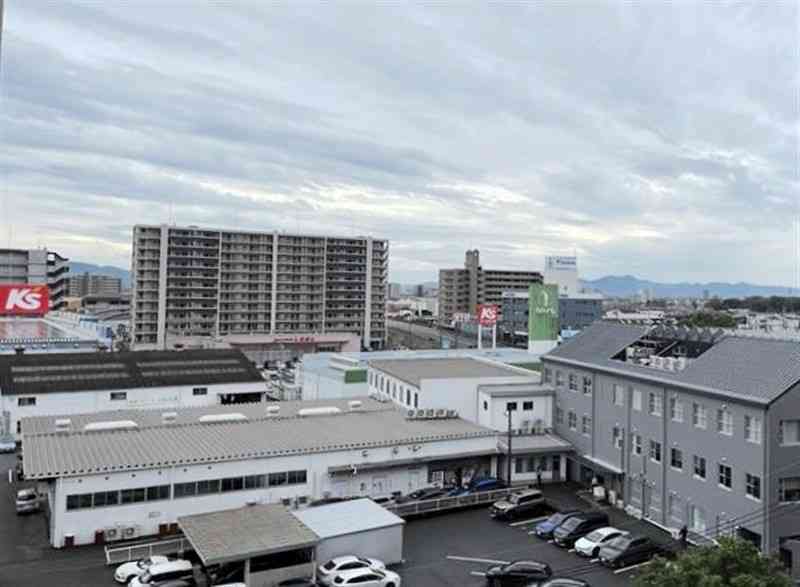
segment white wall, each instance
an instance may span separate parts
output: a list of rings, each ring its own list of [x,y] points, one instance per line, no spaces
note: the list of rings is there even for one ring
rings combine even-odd
[[[155,387],[96,391],[75,391],[59,393],[46,393],[23,395],[0,395],[0,410],[10,412],[10,431],[16,438],[17,422],[24,417],[66,415],[130,409],[197,407],[220,404],[218,394],[261,392],[267,391],[265,382]],[[18,406],[18,397],[36,397],[36,406]],[[127,396],[125,400],[111,400],[111,393],[125,392]],[[208,390],[206,395],[193,395],[194,387],[204,387]]]
[[[428,470],[426,465],[391,467],[391,461],[413,458],[446,458],[457,453],[485,451],[487,455],[496,452],[496,437],[485,437],[376,448],[355,450],[183,466],[57,479],[51,508],[52,516],[51,544],[56,547],[64,546],[64,534],[74,534],[76,544],[93,543],[95,531],[119,525],[139,526],[139,535],[156,535],[160,524],[176,522],[179,516],[240,507],[250,500],[266,503],[307,495],[312,499],[323,497],[327,491],[334,495],[388,495],[394,490],[407,492],[427,485]],[[258,489],[99,508],[66,511],[67,495],[135,488],[284,471],[307,470],[306,484]],[[341,473],[329,477],[328,467],[350,467],[355,465],[357,474]],[[359,466],[366,463],[388,463],[380,470],[359,470]],[[383,479],[381,487],[373,491],[376,479]]]
[[[317,559],[320,564],[335,557],[356,553],[361,556],[379,559],[388,565],[400,563],[403,559],[403,540],[404,524],[400,523],[394,526],[328,538],[321,541],[317,548]]]
[[[513,402],[517,403],[517,410],[512,413],[512,429],[524,428],[523,421],[529,421],[529,428],[533,426],[537,420],[541,420],[544,428],[552,428],[553,397],[548,395],[534,394],[510,397],[492,396],[489,392],[480,391],[479,396],[479,412],[477,424],[501,431],[506,431],[508,427],[508,421],[506,413],[508,403]],[[525,402],[533,402],[533,410],[524,410]]]

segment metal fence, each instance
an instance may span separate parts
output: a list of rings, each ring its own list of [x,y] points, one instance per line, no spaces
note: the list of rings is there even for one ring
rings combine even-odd
[[[401,517],[406,517],[431,513],[460,509],[483,504],[487,505],[505,497],[519,488],[505,488],[496,490],[428,500],[394,504],[383,506],[388,510]]]
[[[186,538],[181,537],[163,540],[120,545],[105,545],[106,564],[109,565],[119,564],[135,560],[139,560],[154,555],[176,555],[181,558],[185,552],[193,549]]]

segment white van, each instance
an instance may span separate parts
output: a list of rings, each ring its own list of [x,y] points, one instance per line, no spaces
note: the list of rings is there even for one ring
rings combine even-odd
[[[129,583],[130,587],[158,587],[168,582],[178,580],[193,578],[193,567],[191,562],[186,560],[177,560],[164,563],[156,564],[149,567],[147,571],[140,576],[136,577]]]

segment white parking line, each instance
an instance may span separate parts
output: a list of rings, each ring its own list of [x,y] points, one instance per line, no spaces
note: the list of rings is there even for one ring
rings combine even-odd
[[[486,577],[486,573],[483,572],[473,571],[469,573],[472,576],[482,577]]]
[[[464,562],[469,562],[483,564],[509,564],[510,561],[468,557],[448,555],[446,558],[449,560],[452,560]]]
[[[527,520],[510,523],[509,526],[513,527],[525,525],[533,523],[537,523],[541,521],[545,520],[549,518],[549,516],[542,516]]]
[[[614,574],[619,574],[630,571],[631,570],[648,565],[652,563],[652,561],[645,561],[647,562],[640,563],[636,565],[631,566],[622,568],[614,571]]]

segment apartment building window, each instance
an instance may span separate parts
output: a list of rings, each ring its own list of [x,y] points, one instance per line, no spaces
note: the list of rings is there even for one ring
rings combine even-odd
[[[559,370],[555,370],[555,385],[558,387],[563,387],[564,383],[563,377],[563,373]]]
[[[632,444],[632,451],[635,455],[642,456],[642,439],[641,435],[637,434],[631,434]]]
[[[671,448],[670,453],[670,466],[675,469],[682,470],[683,464],[683,458],[682,451],[677,448]]]
[[[642,407],[642,393],[640,390],[634,389],[632,393],[632,406],[633,410],[637,411],[641,411]]]
[[[568,414],[568,425],[571,430],[576,430],[577,426],[577,417],[575,412],[571,410],[570,410]]]
[[[570,391],[578,392],[578,382],[577,375],[570,373],[568,376],[568,387]]]
[[[748,415],[744,415],[744,434],[746,441],[757,444],[761,444],[761,421],[759,418]]]
[[[724,487],[728,489],[732,489],[732,469],[730,466],[719,463],[718,466],[718,481],[719,485]]]
[[[125,392],[111,392],[110,395],[110,400],[113,401],[125,401],[127,398],[127,393]]]
[[[648,398],[648,411],[650,415],[657,416],[661,416],[663,410],[662,399],[661,395],[655,392],[650,392]]]
[[[546,383],[552,383],[552,371],[550,368],[546,367],[543,372],[543,382]]]
[[[707,475],[706,468],[706,458],[695,455],[693,457],[693,468],[694,476],[701,479],[705,480]]]
[[[684,415],[683,406],[682,402],[675,396],[670,397],[670,417],[672,421],[677,422],[683,422]]]
[[[589,436],[591,433],[592,423],[592,419],[589,415],[584,415],[582,419],[582,434]]]
[[[788,478],[783,478],[779,479],[779,502],[800,502],[800,477],[790,477]]]
[[[506,405],[506,412],[517,411],[518,406],[517,402],[507,402]]]
[[[209,390],[205,387],[196,387],[194,388],[193,389],[193,396],[206,396]]]
[[[414,394],[414,408],[418,408],[418,394],[416,391]]]
[[[781,420],[780,422],[778,434],[778,440],[781,445],[791,445],[800,444],[800,419],[794,419],[792,420]]]
[[[411,392],[409,388],[406,388],[406,405],[409,406],[411,405]]]
[[[661,443],[653,440],[650,440],[649,456],[652,461],[659,463],[661,462],[662,454],[662,450]]]
[[[707,418],[706,409],[704,405],[697,403],[693,403],[692,410],[692,418],[693,426],[699,428],[705,429],[707,426]]]
[[[591,376],[583,376],[582,381],[583,394],[587,395],[591,395],[593,386],[593,381]]]
[[[733,415],[728,409],[723,408],[717,410],[717,429],[718,433],[730,436],[733,434]]]
[[[36,406],[36,397],[32,396],[25,397],[18,397],[18,407],[31,406]]]
[[[747,473],[746,476],[746,495],[754,499],[759,500],[761,499],[761,481],[760,477]]]
[[[622,385],[617,384],[613,384],[612,389],[612,401],[614,405],[620,406],[624,406],[624,390]]]
[[[621,428],[617,426],[614,426],[612,432],[612,442],[615,448],[620,449],[622,448],[623,436]]]
[[[533,401],[527,401],[523,402],[523,411],[532,411],[533,409]]]

